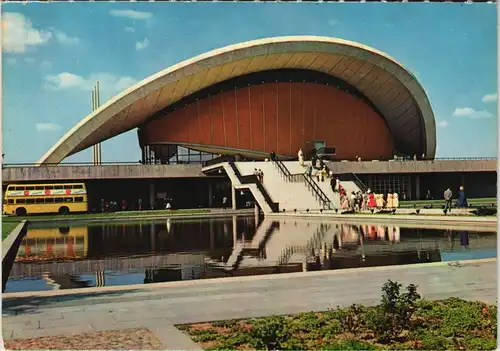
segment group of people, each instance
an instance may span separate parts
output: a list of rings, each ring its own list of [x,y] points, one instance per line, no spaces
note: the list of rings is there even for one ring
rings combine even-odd
[[[459,188],[457,201],[456,202],[456,207],[459,208],[465,208],[469,207],[467,199],[464,188],[464,186],[460,186]],[[445,206],[444,207],[445,212],[447,212],[451,211],[452,207],[452,202],[453,194],[450,188],[448,188],[444,193]]]
[[[381,210],[382,209],[394,209],[399,207],[399,195],[396,193],[388,193],[384,198],[384,194],[375,194],[369,188],[366,192],[356,191],[358,192],[352,191],[349,195],[342,186],[337,177],[334,191],[339,193],[340,199],[340,205],[343,210],[364,211],[375,209]]]
[[[261,183],[263,183],[264,178],[264,174],[262,170],[260,169],[254,168],[254,172],[253,173],[257,178],[260,182]]]

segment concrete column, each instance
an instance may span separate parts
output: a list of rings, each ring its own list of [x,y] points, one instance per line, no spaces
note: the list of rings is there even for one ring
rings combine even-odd
[[[256,229],[259,223],[259,216],[260,212],[259,205],[255,202],[254,209],[255,223],[255,227]]]
[[[237,220],[236,216],[232,216],[232,222],[233,240],[233,247],[236,244],[237,240]]]
[[[152,252],[155,252],[156,246],[156,226],[154,222],[151,222],[150,227],[150,234],[151,248]]]
[[[213,185],[211,181],[209,181],[208,184],[208,193],[209,201],[208,199],[209,208],[212,208],[213,206]]]
[[[210,220],[209,228],[210,232],[210,248],[213,252],[215,245],[215,238],[214,225],[212,220]]]
[[[237,209],[236,202],[236,190],[234,186],[231,186],[232,192],[231,196],[231,201],[232,209],[235,210]]]
[[[415,187],[416,191],[415,195],[415,199],[411,199],[414,200],[420,200],[420,196],[421,192],[420,187],[420,177],[421,176],[417,175],[415,177]]]
[[[150,209],[152,209],[154,208],[155,196],[155,187],[154,182],[152,179],[149,184],[149,199]]]

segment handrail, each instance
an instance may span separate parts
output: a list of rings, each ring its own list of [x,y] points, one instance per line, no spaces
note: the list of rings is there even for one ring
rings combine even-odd
[[[202,162],[202,167],[206,167],[220,163],[225,162],[235,161],[235,157],[230,155],[225,155],[227,156],[222,156],[214,158],[213,159]]]
[[[359,187],[362,192],[366,192],[368,189],[368,188],[355,173],[352,173],[352,177],[353,176],[355,180],[354,179],[355,184]]]
[[[272,161],[278,168],[287,181],[291,181],[298,176],[305,180],[305,182],[309,189],[313,190],[314,196],[315,194],[316,199],[320,201],[322,206],[327,209],[332,209],[331,202],[326,195],[322,190],[315,182],[308,179],[308,175],[302,174],[292,174],[283,162],[277,159]]]
[[[229,161],[228,164],[232,169],[236,176],[242,184],[255,184],[263,196],[266,202],[270,207],[273,212],[279,212],[279,203],[273,201],[266,190],[261,183],[256,175],[247,175],[243,176],[238,169],[233,161]]]
[[[316,194],[317,197],[319,197],[319,200],[323,202],[322,206],[328,209],[332,209],[331,202],[321,188],[316,184],[312,178],[312,177],[307,174],[302,174],[303,178],[310,188],[312,188]]]

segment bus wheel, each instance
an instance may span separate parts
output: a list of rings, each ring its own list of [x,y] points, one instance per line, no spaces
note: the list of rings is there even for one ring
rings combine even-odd
[[[21,207],[19,208],[17,208],[15,212],[17,216],[26,216],[27,214],[27,212],[25,208]]]
[[[65,206],[61,207],[59,210],[59,214],[65,215],[69,213],[69,208]]]

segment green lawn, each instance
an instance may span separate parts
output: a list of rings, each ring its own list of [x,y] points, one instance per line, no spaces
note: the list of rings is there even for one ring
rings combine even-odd
[[[7,220],[2,220],[2,240],[4,240],[17,226],[20,222],[20,220],[11,220],[5,221]]]
[[[433,205],[444,205],[444,201],[443,199],[439,199],[437,200],[422,200],[408,201],[404,201],[400,200],[400,207],[405,207],[417,205],[418,206],[423,206],[432,204]],[[473,199],[468,199],[469,204],[476,205],[489,205],[493,203],[497,204],[497,199],[495,198],[471,198]]]
[[[14,216],[3,216],[3,221],[18,220],[28,220],[32,222],[41,221],[45,221],[57,219],[73,220],[84,219],[107,219],[131,217],[132,218],[138,218],[150,216],[164,216],[168,215],[171,216],[191,214],[199,214],[210,213],[210,210],[206,209],[181,209],[179,210],[166,210],[144,211],[128,211],[108,213],[94,213],[59,215],[36,215],[20,217]]]
[[[496,350],[497,322],[497,307],[479,302],[465,301],[454,297],[439,301],[421,300],[415,285],[409,285],[404,292],[401,285],[396,282],[389,281],[384,285],[381,303],[373,308],[355,304],[348,308],[339,308],[319,313],[300,313],[295,315],[223,321],[176,326],[207,350],[241,350],[245,349],[262,350],[372,350],[376,349],[395,350]]]

